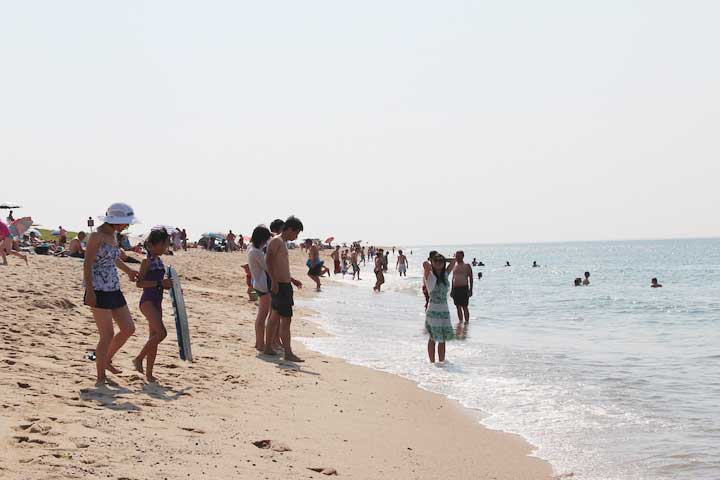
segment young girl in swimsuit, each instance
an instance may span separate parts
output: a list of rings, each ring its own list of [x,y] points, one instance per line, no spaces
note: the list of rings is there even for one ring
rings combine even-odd
[[[136,222],[132,207],[123,203],[116,203],[109,207],[105,216],[99,218],[103,223],[90,236],[87,244],[83,272],[85,291],[85,304],[91,308],[100,336],[96,350],[97,386],[107,383],[106,370],[116,374],[121,372],[112,365],[112,358],[135,331],[134,323],[126,302],[120,288],[118,269],[126,273],[133,282],[137,280],[137,272],[126,265],[121,259],[121,252],[115,235]],[[115,335],[113,327],[113,319],[121,330]]]
[[[140,301],[140,310],[148,321],[149,329],[149,337],[147,342],[133,362],[137,371],[146,374],[147,381],[152,382],[157,381],[153,375],[153,369],[159,343],[166,339],[167,333],[162,320],[162,310],[163,290],[172,288],[172,281],[165,277],[165,266],[160,258],[170,246],[171,242],[168,232],[164,229],[151,231],[146,242],[146,248],[148,252],[147,258],[142,261],[137,283],[137,287],[144,288]],[[147,360],[146,371],[143,371],[143,359]]]

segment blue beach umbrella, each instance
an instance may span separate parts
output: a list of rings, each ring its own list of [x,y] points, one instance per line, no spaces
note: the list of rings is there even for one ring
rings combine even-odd
[[[227,238],[224,234],[216,232],[207,232],[202,234],[203,239],[204,238],[212,238],[218,240],[224,240]]]

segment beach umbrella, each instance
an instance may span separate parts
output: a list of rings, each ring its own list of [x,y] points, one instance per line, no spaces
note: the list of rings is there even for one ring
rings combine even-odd
[[[20,237],[32,226],[33,222],[31,217],[23,217],[14,221],[9,225],[9,229],[12,235],[16,237]]]
[[[4,203],[0,203],[0,209],[13,209],[22,208],[22,206],[17,203],[13,202],[2,202]]]
[[[50,234],[51,236],[55,236],[59,237],[61,234],[62,233],[58,230],[52,230]]]
[[[227,238],[224,234],[216,232],[207,232],[202,234],[202,237],[209,238],[213,238],[217,240],[224,240]]]
[[[333,236],[329,237],[325,240],[325,243],[329,244],[336,239],[334,238],[336,237],[331,237]]]

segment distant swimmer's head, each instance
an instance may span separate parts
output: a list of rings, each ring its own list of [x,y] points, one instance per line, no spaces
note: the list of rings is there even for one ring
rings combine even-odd
[[[255,227],[252,233],[250,241],[255,248],[260,249],[264,247],[269,239],[272,237],[272,233],[269,228],[264,225],[259,225]]]
[[[275,234],[280,234],[282,231],[284,223],[284,221],[280,219],[276,219],[271,222],[271,223],[269,227],[270,231]]]
[[[301,221],[296,217],[291,215],[284,223],[282,228],[282,232],[287,240],[295,240],[298,236],[301,231],[303,231],[304,227]]]
[[[662,287],[662,285],[658,283],[658,279],[656,278],[652,278],[651,281],[651,287],[653,288],[657,288]]]
[[[578,277],[579,278],[575,278],[574,282],[574,286],[582,286],[582,278]]]
[[[590,272],[586,271],[585,273],[584,271],[584,276],[586,279],[590,277]]]
[[[478,272],[478,279],[482,279],[483,275],[482,272]]]
[[[170,236],[165,228],[161,228],[150,231],[145,243],[146,250],[153,256],[159,256],[165,253],[170,245]]]
[[[398,252],[401,256],[403,253],[403,251],[402,250],[398,250]]]

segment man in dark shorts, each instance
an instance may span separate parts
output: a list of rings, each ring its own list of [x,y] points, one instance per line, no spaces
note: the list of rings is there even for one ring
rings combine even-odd
[[[451,296],[457,309],[458,317],[460,322],[469,322],[469,299],[472,295],[473,285],[473,278],[472,267],[468,264],[464,263],[464,251],[459,251],[455,253],[456,263],[453,269],[453,276]]]
[[[292,278],[290,273],[289,256],[286,242],[295,240],[303,229],[302,221],[291,215],[283,224],[280,234],[272,238],[268,244],[266,258],[267,272],[271,282],[271,311],[266,332],[265,348],[263,353],[269,355],[278,355],[271,346],[279,325],[281,339],[284,350],[285,361],[300,362],[304,361],[292,353],[290,326],[293,314],[293,284],[298,288],[302,288],[302,283]]]

